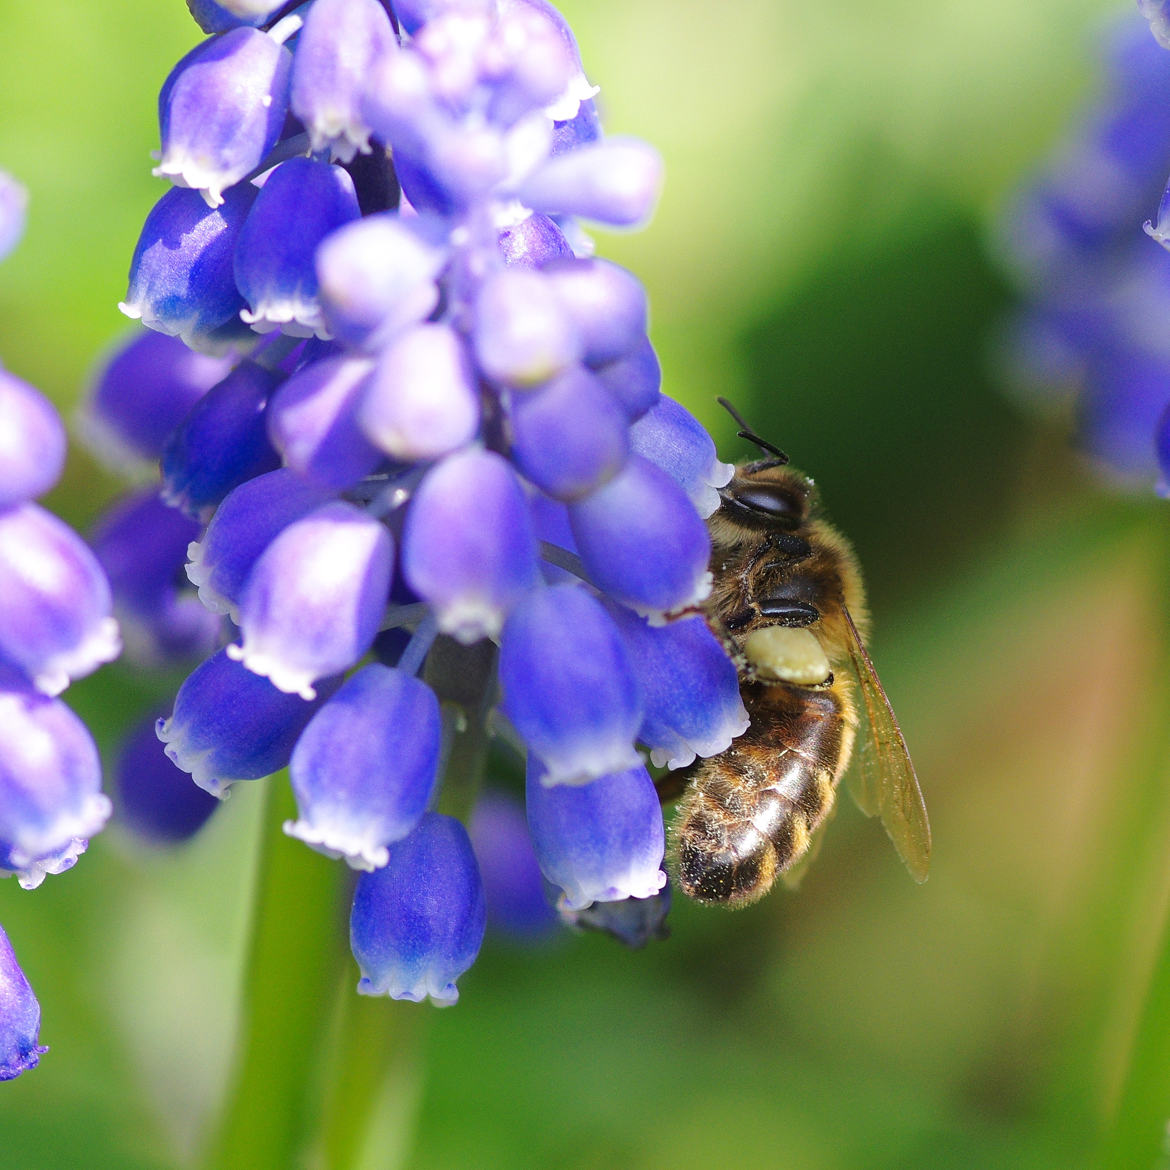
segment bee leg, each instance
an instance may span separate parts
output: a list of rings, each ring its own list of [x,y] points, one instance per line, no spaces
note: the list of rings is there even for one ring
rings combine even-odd
[[[761,615],[777,619],[776,624],[789,627],[805,627],[813,624],[821,618],[821,614],[817,607],[807,602],[789,597],[764,598],[757,602]]]

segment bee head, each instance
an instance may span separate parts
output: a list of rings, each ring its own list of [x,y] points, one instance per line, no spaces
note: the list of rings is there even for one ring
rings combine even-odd
[[[762,460],[739,466],[730,482],[720,491],[723,507],[737,522],[761,528],[799,528],[807,522],[814,502],[813,483],[800,473],[774,460]]]

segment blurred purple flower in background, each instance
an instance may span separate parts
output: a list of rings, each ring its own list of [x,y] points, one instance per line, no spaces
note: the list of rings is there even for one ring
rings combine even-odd
[[[1046,405],[1074,410],[1079,443],[1105,470],[1127,482],[1157,483],[1164,493],[1170,471],[1170,368],[1170,257],[1148,237],[1166,244],[1168,200],[1146,229],[1170,173],[1170,58],[1165,4],[1138,0],[1148,23],[1135,15],[1117,24],[1105,39],[1102,88],[1043,171],[1019,194],[1001,223],[1000,248],[1024,295],[1024,303],[1008,333],[1003,353],[1008,377],[1023,395]]]

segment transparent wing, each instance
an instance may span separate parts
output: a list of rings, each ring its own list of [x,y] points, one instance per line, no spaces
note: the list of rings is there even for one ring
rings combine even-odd
[[[926,879],[931,851],[931,833],[923,796],[898,722],[851,616],[846,609],[845,614],[850,634],[850,652],[859,681],[864,710],[869,726],[869,735],[858,753],[860,766],[853,768],[849,783],[855,801],[868,816],[879,815],[892,842],[915,880],[921,882]]]

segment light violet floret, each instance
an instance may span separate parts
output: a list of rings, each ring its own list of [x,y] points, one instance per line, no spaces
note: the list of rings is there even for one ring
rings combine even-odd
[[[56,695],[66,688],[71,680],[82,677],[118,655],[121,644],[107,579],[93,553],[77,534],[55,516],[31,502],[0,511],[0,615],[0,661],[20,670],[45,694]]]
[[[603,776],[581,786],[551,785],[542,763],[531,751],[528,758],[526,792],[527,816],[536,854],[545,877],[562,890],[561,905],[569,911],[580,910],[594,903],[653,897],[666,885],[666,874],[662,866],[665,850],[665,834],[659,801],[652,780],[643,766]]]
[[[406,462],[436,459],[465,445],[475,437],[480,424],[480,401],[476,373],[462,337],[447,323],[423,323],[405,330],[380,354],[357,411],[362,430],[372,443],[395,459]]]
[[[0,691],[0,871],[14,872],[25,889],[37,888],[48,874],[57,874],[71,868],[88,844],[88,839],[102,829],[111,812],[110,800],[100,792],[101,771],[97,748],[84,724],[63,702],[23,689],[4,689]]]
[[[360,114],[360,98],[370,67],[382,54],[397,51],[397,43],[385,8],[376,0],[315,0],[306,16],[304,26],[298,38],[292,70],[290,107],[308,129],[312,152],[331,151],[333,158],[348,164],[357,152],[369,152],[370,129]]]
[[[338,500],[326,504],[285,526],[262,553],[251,570],[240,600],[241,645],[228,646],[228,655],[257,674],[267,677],[279,689],[312,700],[315,681],[352,667],[368,649],[378,629],[387,603],[393,559],[393,542],[385,526],[351,504]]]
[[[292,54],[266,33],[252,28],[237,28],[201,43],[180,61],[165,82],[159,98],[161,158],[153,173],[183,187],[199,190],[210,208],[223,202],[223,192],[254,170],[278,139],[285,118]]]

